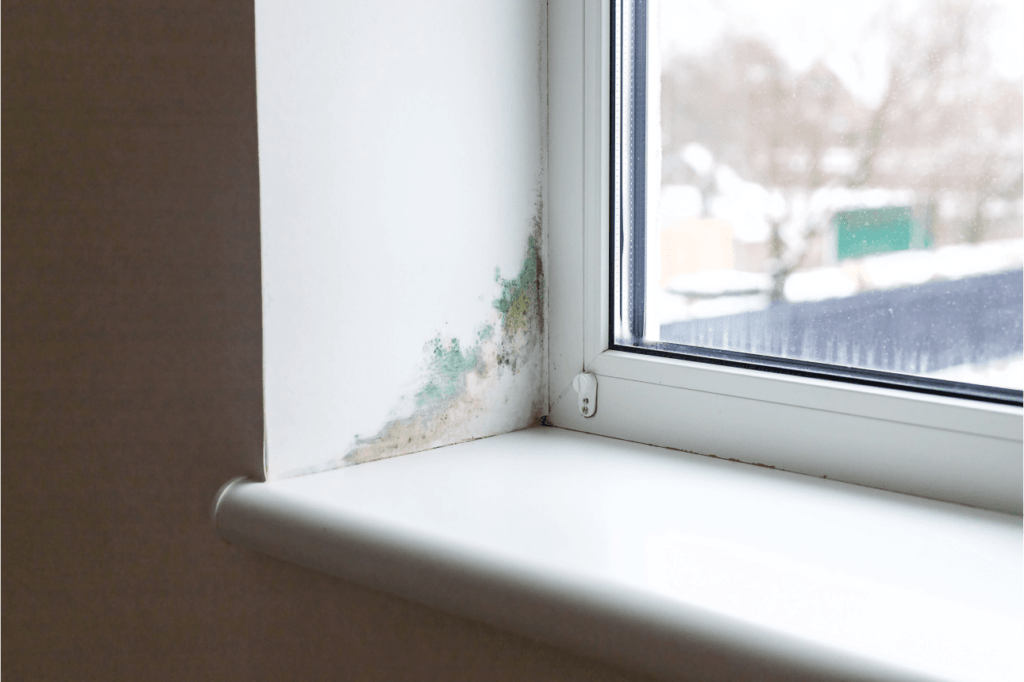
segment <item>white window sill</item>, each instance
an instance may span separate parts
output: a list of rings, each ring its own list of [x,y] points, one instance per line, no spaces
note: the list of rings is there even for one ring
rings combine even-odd
[[[224,487],[213,506],[217,530],[226,540],[432,606],[525,634],[533,638],[671,678],[711,680],[876,679],[1021,680],[1024,676],[1024,549],[1021,518],[553,428],[539,428],[314,475],[266,483],[234,482]]]

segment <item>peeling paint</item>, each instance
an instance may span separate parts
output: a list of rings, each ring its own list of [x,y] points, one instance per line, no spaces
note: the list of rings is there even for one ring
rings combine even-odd
[[[355,439],[353,446],[344,457],[342,464],[357,464],[498,434],[535,424],[544,410],[545,369],[543,335],[544,270],[541,249],[543,204],[538,198],[522,266],[515,278],[505,279],[496,268],[495,281],[501,289],[493,302],[494,318],[482,324],[471,343],[464,346],[458,338],[445,338],[439,334],[425,345],[426,357],[424,375],[415,394],[415,406],[411,415],[393,418],[374,436]]]

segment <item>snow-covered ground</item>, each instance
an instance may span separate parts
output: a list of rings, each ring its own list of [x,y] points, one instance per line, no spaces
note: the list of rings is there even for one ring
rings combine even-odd
[[[861,349],[843,360],[815,356],[820,350],[812,344],[793,357],[785,350],[786,343],[776,350],[752,350],[743,344],[767,344],[793,332],[793,323],[783,320],[777,329],[759,331],[766,321],[756,315],[769,307],[770,277],[766,274],[717,269],[675,276],[664,289],[656,290],[651,304],[658,306],[657,319],[661,325],[673,325],[669,340],[677,342],[726,348],[743,352],[762,352],[823,362],[836,362],[890,371],[917,373],[933,378],[1013,389],[1024,388],[1024,360],[1016,343],[992,354],[991,340],[979,340],[994,329],[979,329],[980,338],[964,331],[974,328],[967,310],[957,313],[969,291],[992,286],[997,287],[1005,308],[1005,286],[1013,287],[1014,274],[1024,268],[1024,240],[1016,239],[948,246],[934,249],[883,254],[793,273],[784,286],[788,302],[812,304],[812,308],[801,307],[805,314],[824,314],[818,309],[846,305],[839,300],[867,292],[905,289],[904,294],[896,291],[882,300],[900,301],[926,288],[933,292],[946,290],[936,282],[963,280],[988,274],[997,278],[1000,284],[987,284],[989,278],[967,281],[957,287],[949,308],[942,307],[920,319],[920,312],[896,310],[903,334],[953,315],[947,322],[958,329],[950,331],[949,343],[983,344],[987,351],[978,353],[980,346],[960,356],[995,357],[987,362],[949,366],[937,371],[926,369],[931,362],[913,360],[937,342],[941,351],[944,339],[904,338],[901,347],[913,356],[906,367],[876,366],[870,358],[878,342],[870,330],[852,336],[828,331],[831,323],[825,319],[814,321],[805,333],[843,336],[832,340],[836,344],[852,343]],[[997,341],[1021,323],[1018,311],[1000,308],[991,311],[1012,326],[995,330]],[[987,294],[970,306],[987,306]],[[742,313],[756,313],[751,319],[728,317]],[[859,298],[849,301],[854,308],[870,299]],[[690,320],[708,320],[704,322],[686,324]],[[944,353],[929,359],[938,361]],[[880,306],[901,305],[890,302]]]
[[[806,302],[845,297],[868,291],[884,290],[1024,268],[1024,239],[1011,239],[884,254],[846,261],[836,265],[796,271],[786,280],[784,292],[789,302]],[[662,324],[687,320],[714,317],[764,309],[769,303],[767,292],[772,284],[768,274],[727,270],[707,270],[675,276],[662,291],[656,291],[651,304],[657,307],[657,314]]]
[[[1020,390],[1024,384],[1024,357],[1017,357],[995,361],[981,365],[964,365],[948,368],[924,375],[932,378]]]

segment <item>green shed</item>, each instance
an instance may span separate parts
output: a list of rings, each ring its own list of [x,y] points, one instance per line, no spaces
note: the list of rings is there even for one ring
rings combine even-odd
[[[865,208],[842,211],[835,213],[832,220],[836,233],[837,255],[838,260],[863,257],[869,255],[913,249],[926,248],[931,245],[931,238],[925,225],[914,219],[912,207],[883,207],[881,208]]]

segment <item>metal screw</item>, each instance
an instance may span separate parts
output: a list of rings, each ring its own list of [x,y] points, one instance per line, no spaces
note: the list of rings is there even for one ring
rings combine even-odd
[[[589,412],[589,408],[586,406],[585,405],[582,409],[582,413],[585,415]]]

